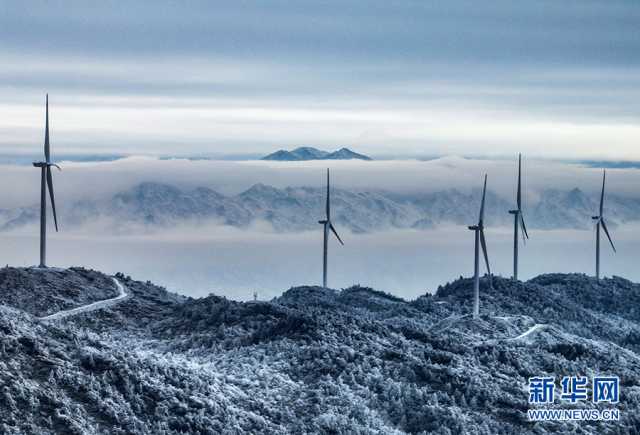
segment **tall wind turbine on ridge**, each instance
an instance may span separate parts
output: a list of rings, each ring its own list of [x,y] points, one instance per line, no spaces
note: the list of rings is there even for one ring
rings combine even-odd
[[[491,274],[484,231],[484,215],[487,180],[487,175],[485,175],[484,182],[481,205],[478,224],[467,228],[475,232],[474,270],[474,292],[473,315],[474,319],[479,317],[479,286],[480,280],[479,271],[480,261],[479,256],[480,244],[484,255],[485,262],[491,285]]]
[[[326,218],[322,220],[318,222],[324,226],[324,234],[323,257],[323,287],[327,289],[327,269],[328,251],[329,229],[333,232],[338,241],[343,245],[344,244],[337,232],[331,221],[330,208],[330,189],[329,170],[327,167],[327,179],[326,202]]]
[[[521,174],[522,164],[521,154],[519,154],[518,169],[517,201],[517,209],[508,211],[509,213],[514,215],[514,241],[513,274],[513,279],[518,280],[518,263],[519,233],[520,225],[522,228],[522,232],[523,242],[529,238],[522,212],[522,191]]]
[[[606,170],[604,170],[603,175],[603,179],[602,188],[599,207],[599,216],[593,216],[592,219],[596,221],[596,277],[599,281],[600,277],[600,231],[601,227],[605,232],[608,239],[615,254],[616,249],[613,243],[604,219],[603,213],[604,203],[605,186],[606,176]]]
[[[34,162],[32,166],[41,168],[41,199],[40,222],[40,263],[39,267],[46,268],[46,201],[47,189],[50,195],[56,233],[58,230],[57,217],[55,205],[51,167],[54,166],[60,170],[60,167],[56,164],[51,162],[49,136],[49,121],[48,98],[48,93],[46,99],[46,115],[45,134],[44,147],[45,161],[38,162]]]

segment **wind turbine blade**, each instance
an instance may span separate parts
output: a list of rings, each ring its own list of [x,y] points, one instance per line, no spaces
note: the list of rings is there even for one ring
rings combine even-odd
[[[326,217],[328,221],[330,218],[330,185],[329,174],[329,170],[327,167],[327,179],[326,198]]]
[[[344,244],[337,232],[332,223],[329,223],[331,231],[332,231],[338,240],[343,246]]]
[[[49,121],[48,100],[48,93],[46,96],[46,114],[45,135],[45,143],[44,145],[45,159],[48,164],[50,161],[50,153],[49,132]]]
[[[483,252],[486,266],[488,274],[491,275],[491,273],[488,256],[487,247],[484,232],[484,230],[480,230],[480,239]]]
[[[57,217],[54,194],[51,167],[47,165],[46,169],[47,183],[51,201],[56,231],[58,231]]]
[[[482,223],[484,219],[485,200],[486,194],[487,179],[487,175],[485,174],[484,184],[480,211],[479,222]]]
[[[600,221],[610,243],[614,252],[617,252],[615,247],[613,243],[604,219],[601,219]]]
[[[519,154],[518,176],[517,197],[517,207],[519,211],[521,208],[521,154]]]
[[[604,170],[603,173],[603,178],[602,189],[601,194],[599,211],[600,213],[600,217],[604,216],[603,215],[603,208],[604,198],[605,186],[606,174],[606,170]]]
[[[526,239],[529,239],[529,236],[526,227],[525,222],[521,211],[519,214],[520,218],[520,222],[523,230],[523,237],[526,237]]]

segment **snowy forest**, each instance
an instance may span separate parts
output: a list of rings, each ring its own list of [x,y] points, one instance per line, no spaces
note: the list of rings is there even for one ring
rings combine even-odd
[[[356,286],[340,290],[311,287],[291,288],[274,300],[239,302],[212,295],[198,300],[167,292],[164,288],[119,274],[114,279],[99,272],[79,268],[46,270],[8,267],[0,270],[0,385],[3,405],[0,409],[0,432],[8,434],[87,434],[384,433],[485,434],[508,433],[638,433],[640,429],[640,357],[640,286],[619,277],[597,281],[584,275],[543,275],[524,283],[495,277],[491,288],[486,277],[481,284],[481,319],[470,318],[472,281],[462,278],[410,302],[377,290]],[[578,375],[608,374],[620,376],[620,422],[534,423],[527,421],[528,377]],[[119,295],[118,282],[124,290],[118,303],[85,311],[72,311]],[[46,317],[62,311],[70,315],[53,319]],[[604,407],[584,401],[579,407]]]

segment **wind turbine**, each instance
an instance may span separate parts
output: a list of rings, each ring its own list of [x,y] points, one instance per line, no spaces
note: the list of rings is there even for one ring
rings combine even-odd
[[[518,239],[520,226],[522,227],[522,231],[523,243],[529,238],[522,212],[522,203],[521,198],[522,194],[521,181],[521,154],[519,154],[518,169],[517,203],[517,209],[508,211],[509,213],[514,215],[514,241],[513,274],[513,279],[518,280],[518,255],[519,243]]]
[[[485,175],[484,182],[481,205],[478,224],[467,228],[475,232],[474,271],[474,293],[473,314],[473,318],[479,318],[479,284],[480,280],[479,271],[479,262],[480,264],[479,254],[480,244],[484,255],[485,262],[491,285],[491,275],[484,231],[484,215],[487,179],[487,175]]]
[[[62,169],[56,164],[51,162],[49,136],[49,123],[48,100],[48,93],[46,99],[46,118],[44,148],[45,161],[38,162],[34,162],[32,166],[41,168],[41,199],[40,222],[40,263],[39,267],[46,268],[46,196],[48,188],[51,201],[56,232],[58,231],[57,217],[56,212],[51,167],[54,166],[60,170]]]
[[[600,231],[601,227],[605,232],[608,239],[615,254],[616,249],[613,243],[604,219],[603,213],[604,201],[605,186],[606,176],[606,170],[604,170],[603,175],[603,179],[602,188],[599,207],[599,216],[593,216],[592,219],[596,221],[596,277],[599,281],[600,277]]]
[[[338,241],[343,245],[344,244],[337,232],[331,221],[330,212],[330,191],[329,170],[327,167],[327,179],[326,202],[326,216],[325,220],[321,220],[318,222],[324,226],[324,234],[323,257],[323,287],[327,289],[327,271],[328,249],[329,229],[333,232]]]

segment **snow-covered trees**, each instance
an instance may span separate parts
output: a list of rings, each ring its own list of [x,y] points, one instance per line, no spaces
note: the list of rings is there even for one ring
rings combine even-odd
[[[640,287],[618,278],[597,283],[587,277],[575,275],[547,275],[515,287],[511,281],[495,279],[493,289],[485,288],[484,316],[476,322],[467,317],[471,282],[463,280],[442,286],[437,295],[409,302],[371,289],[356,287],[337,292],[314,287],[293,288],[272,302],[239,303],[214,296],[196,300],[169,294],[162,288],[120,276],[133,297],[108,309],[71,317],[57,323],[43,324],[25,312],[36,308],[13,300],[14,308],[0,306],[0,433],[101,433],[118,434],[239,433],[522,433],[569,432],[573,427],[562,424],[534,425],[526,421],[526,383],[529,376],[606,372],[620,376],[623,411],[620,423],[591,423],[580,426],[583,433],[629,433],[640,425],[640,387],[637,380],[640,364],[637,355],[640,313],[636,308]],[[548,325],[521,339],[513,339],[536,323]],[[618,298],[626,303],[607,301],[608,297]]]

